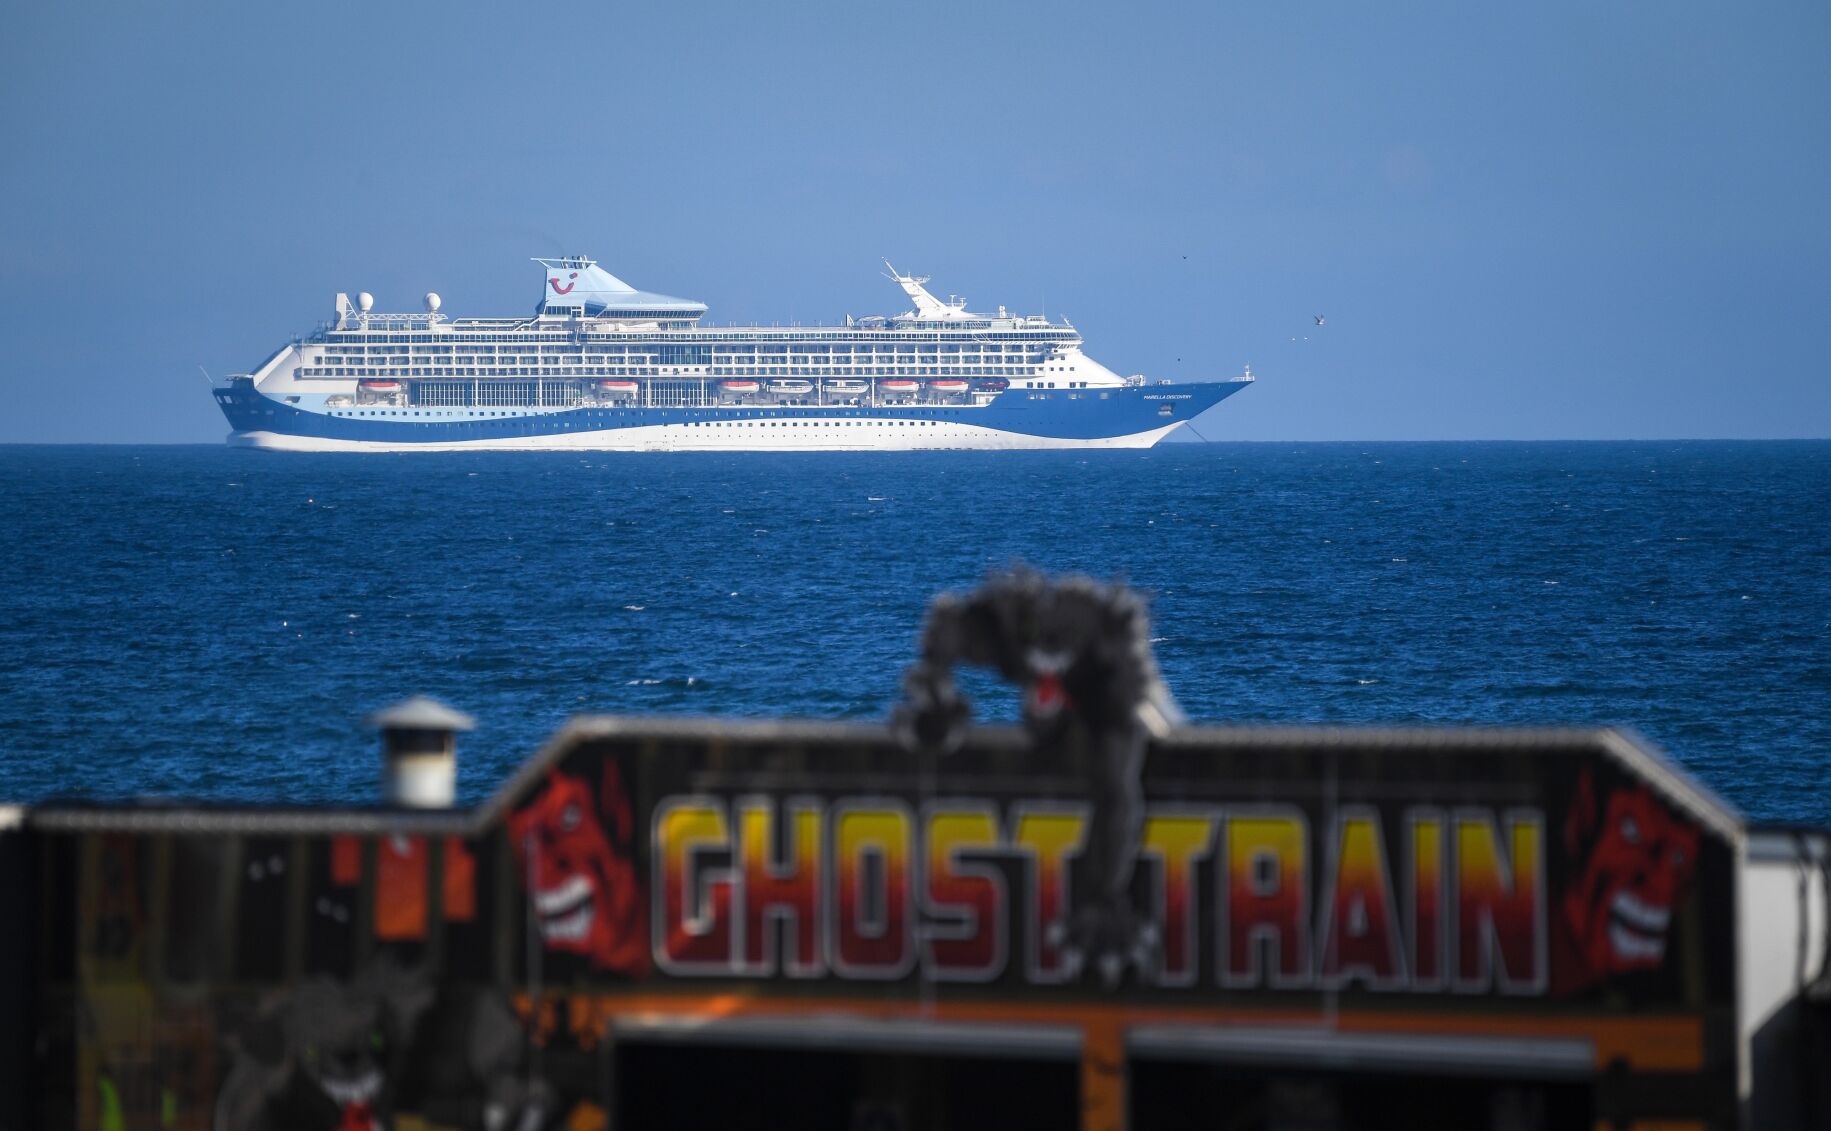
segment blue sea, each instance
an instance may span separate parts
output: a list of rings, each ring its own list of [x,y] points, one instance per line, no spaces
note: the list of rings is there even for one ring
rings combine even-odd
[[[929,597],[1017,561],[1126,581],[1151,595],[1157,653],[1173,693],[1198,722],[1605,723],[1634,727],[1753,819],[1831,823],[1831,442],[1438,443],[1174,444],[1146,452],[709,455],[539,454],[285,455],[203,447],[0,447],[0,800],[70,796],[373,801],[379,759],[364,714],[411,693],[431,693],[477,716],[480,728],[461,745],[463,795],[480,799],[574,712],[652,712],[878,719],[893,702]],[[1013,700],[980,679],[981,714],[1012,716]]]

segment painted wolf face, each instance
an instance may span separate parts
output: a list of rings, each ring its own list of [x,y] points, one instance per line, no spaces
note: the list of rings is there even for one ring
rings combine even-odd
[[[276,1000],[271,1000],[232,1037],[230,1067],[219,1092],[212,1126],[220,1131],[367,1131],[392,1127],[399,1064],[435,994],[422,972],[408,971],[383,958],[373,962],[348,982],[321,976],[309,978]]]
[[[548,950],[586,955],[595,967],[639,976],[647,970],[645,902],[637,880],[631,849],[633,815],[614,762],[606,764],[602,810],[585,778],[556,771],[550,773],[546,786],[509,821],[509,830],[542,937]]]
[[[345,987],[324,983],[307,983],[297,991],[289,1019],[289,1038],[300,1073],[340,1111],[344,1125],[365,1126],[377,1109],[385,1106],[384,1092],[388,1085],[388,1035],[393,1027],[387,1022],[384,999],[360,987]]]
[[[1589,848],[1568,890],[1563,907],[1564,923],[1593,979],[1658,967],[1663,963],[1673,914],[1688,892],[1695,871],[1699,842],[1698,828],[1677,818],[1645,785],[1614,788],[1600,809],[1600,820],[1592,827]],[[1578,806],[1597,811],[1587,779],[1579,785]]]

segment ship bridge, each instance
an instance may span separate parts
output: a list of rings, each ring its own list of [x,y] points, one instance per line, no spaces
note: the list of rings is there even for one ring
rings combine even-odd
[[[1016,316],[1000,306],[996,314],[976,313],[967,309],[967,299],[953,294],[945,301],[936,298],[926,287],[930,276],[903,274],[885,259],[886,277],[898,285],[912,301],[913,309],[887,319],[868,319],[867,322],[883,322],[906,329],[947,330],[1054,328],[1044,316]]]

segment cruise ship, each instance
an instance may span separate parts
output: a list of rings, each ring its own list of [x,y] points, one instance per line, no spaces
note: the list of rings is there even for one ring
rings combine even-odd
[[[422,313],[378,313],[370,294],[336,295],[334,319],[280,349],[254,372],[232,375],[214,393],[232,429],[231,445],[296,451],[605,450],[868,450],[1147,447],[1252,381],[1250,371],[1239,377],[1181,382],[1118,375],[1084,354],[1080,333],[1064,319],[969,311],[964,298],[937,299],[924,277],[887,271],[913,305],[907,312],[816,327],[710,324],[704,303],[636,289],[584,256],[534,259],[543,268],[541,300],[529,318],[446,318],[438,294],[426,294]]]

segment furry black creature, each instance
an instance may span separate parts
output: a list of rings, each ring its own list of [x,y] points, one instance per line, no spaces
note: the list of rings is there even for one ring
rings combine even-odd
[[[1141,598],[1122,586],[1074,576],[1053,581],[1021,567],[990,577],[972,593],[940,596],[931,606],[921,639],[920,657],[904,678],[905,697],[892,722],[907,746],[946,753],[959,747],[970,719],[970,705],[954,683],[953,669],[960,664],[991,668],[1023,691],[1023,721],[1037,746],[1084,765],[1093,812],[1078,864],[1074,902],[1066,920],[1049,927],[1051,943],[1061,947],[1072,971],[1092,967],[1110,989],[1118,983],[1128,965],[1142,968],[1154,959],[1160,932],[1133,907],[1131,888],[1143,818],[1142,769],[1148,741],[1181,721],[1181,714],[1160,677],[1149,644],[1147,611]]]
[[[231,1043],[232,1066],[218,1098],[214,1126],[219,1131],[364,1131],[392,1123],[394,1068],[400,1049],[434,996],[426,980],[392,965],[376,964],[346,983],[318,976],[271,1000]]]
[[[230,1043],[232,1065],[217,1100],[214,1131],[374,1131],[394,1126],[396,1111],[412,1111],[443,1126],[490,1131],[529,1131],[544,1126],[552,1101],[541,1082],[528,1083],[522,1070],[523,1031],[507,1004],[489,991],[437,991],[425,974],[384,961],[373,962],[348,982],[318,976],[270,999]]]

